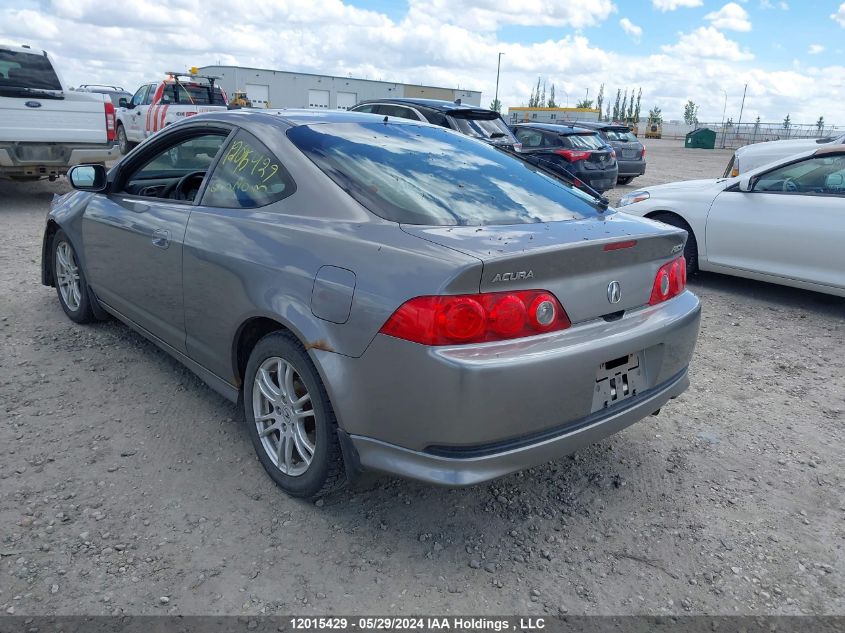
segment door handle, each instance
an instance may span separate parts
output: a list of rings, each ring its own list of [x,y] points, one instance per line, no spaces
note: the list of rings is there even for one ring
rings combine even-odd
[[[170,241],[170,231],[163,229],[154,229],[152,237],[152,241],[153,245],[164,249],[168,248]]]

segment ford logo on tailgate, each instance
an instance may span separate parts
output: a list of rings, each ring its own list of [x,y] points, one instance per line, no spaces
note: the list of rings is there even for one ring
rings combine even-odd
[[[24,103],[26,107],[34,108],[38,108],[42,105],[40,102],[36,101],[28,101]]]

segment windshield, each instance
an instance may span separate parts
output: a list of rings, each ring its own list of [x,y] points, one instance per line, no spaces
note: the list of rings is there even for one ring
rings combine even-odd
[[[62,86],[49,60],[45,55],[7,50],[0,50],[0,89],[6,87],[18,87],[36,90],[47,90],[62,91]]]
[[[484,119],[472,118],[464,116],[451,116],[452,119],[460,131],[464,134],[478,138],[495,140],[500,140],[501,142],[514,143],[515,141],[508,127],[500,117],[492,119]]]
[[[575,135],[562,136],[562,141],[565,147],[576,149],[586,149],[591,150],[604,149],[605,145],[597,134],[575,134]]]
[[[377,215],[388,220],[410,224],[452,226],[459,225],[508,225],[579,219],[600,215],[597,206],[586,195],[532,167],[523,161],[486,144],[441,128],[408,124],[386,124],[380,123],[341,123],[294,127],[287,132],[288,138],[323,171],[360,203]]]
[[[634,142],[638,142],[637,138],[631,131],[620,129],[606,129],[604,132],[608,140],[613,141]]]

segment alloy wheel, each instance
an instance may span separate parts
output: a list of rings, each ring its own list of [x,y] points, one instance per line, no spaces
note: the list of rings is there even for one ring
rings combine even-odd
[[[254,420],[262,446],[273,464],[284,474],[294,477],[304,474],[310,466],[314,456],[316,440],[316,419],[310,395],[300,374],[290,362],[278,357],[271,357],[262,362],[255,375],[252,392]]]
[[[74,312],[79,310],[82,299],[79,270],[73,249],[67,241],[61,241],[56,245],[55,258],[55,264],[56,280],[62,299],[67,307]]]

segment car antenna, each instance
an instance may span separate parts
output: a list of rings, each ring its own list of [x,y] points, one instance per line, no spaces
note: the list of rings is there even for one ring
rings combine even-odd
[[[388,123],[388,115],[385,115],[383,121],[384,124]]]

